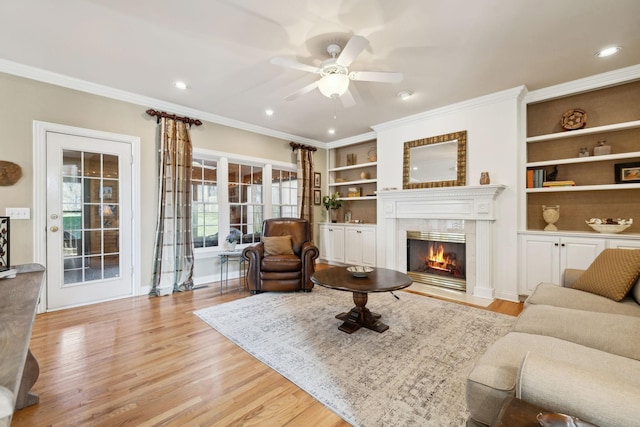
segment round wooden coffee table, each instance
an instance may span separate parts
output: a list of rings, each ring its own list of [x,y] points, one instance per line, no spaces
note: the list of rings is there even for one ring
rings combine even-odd
[[[334,267],[315,272],[310,279],[314,284],[333,289],[352,292],[355,305],[349,312],[341,313],[335,316],[338,319],[343,320],[343,324],[339,326],[340,330],[351,334],[362,327],[381,333],[388,329],[388,325],[380,321],[381,315],[370,311],[366,306],[369,293],[378,292],[387,292],[402,289],[411,285],[412,281],[407,275],[397,271],[381,268],[376,268],[364,278],[355,277],[343,267]]]

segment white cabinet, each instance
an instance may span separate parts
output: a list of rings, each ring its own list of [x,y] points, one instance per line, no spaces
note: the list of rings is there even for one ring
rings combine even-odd
[[[375,266],[376,252],[376,225],[360,225],[339,223],[337,224],[319,224],[320,236],[320,259],[332,263],[359,265]]]
[[[520,255],[521,259],[520,292],[524,294],[530,294],[540,282],[552,283],[560,285],[563,272],[567,268],[586,269],[606,246],[606,239],[597,237],[585,237],[568,235],[562,236],[556,234],[534,233],[520,234]]]
[[[345,225],[345,263],[355,265],[375,266],[376,246],[376,227],[371,225],[368,226],[364,225],[360,226]]]
[[[344,226],[335,224],[319,224],[320,238],[320,258],[329,262],[335,262],[344,263],[344,242],[345,244]]]

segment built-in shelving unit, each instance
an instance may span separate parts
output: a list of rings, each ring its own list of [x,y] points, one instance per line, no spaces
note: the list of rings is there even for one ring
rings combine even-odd
[[[606,86],[570,95],[530,103],[526,105],[527,123],[525,171],[542,169],[548,174],[557,166],[557,181],[573,181],[576,186],[566,186],[535,188],[526,188],[526,230],[542,230],[546,224],[542,218],[541,205],[553,206],[560,205],[560,219],[556,225],[559,230],[570,232],[591,231],[584,221],[590,218],[633,218],[640,209],[640,202],[640,182],[623,182],[615,175],[616,165],[640,163],[640,81],[635,80],[613,86]],[[579,108],[587,112],[588,118],[586,128],[575,130],[562,130],[560,119],[563,113],[571,108]],[[611,148],[611,154],[595,156],[593,150],[597,143],[602,140]],[[624,234],[640,232],[640,225],[633,224]],[[581,157],[577,154],[586,148],[589,153],[588,157]]]

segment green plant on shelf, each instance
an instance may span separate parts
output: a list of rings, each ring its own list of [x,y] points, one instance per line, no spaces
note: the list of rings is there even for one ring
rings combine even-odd
[[[339,199],[340,195],[338,191],[329,195],[324,196],[322,200],[322,202],[326,210],[334,210],[339,209],[342,205],[342,200]]]

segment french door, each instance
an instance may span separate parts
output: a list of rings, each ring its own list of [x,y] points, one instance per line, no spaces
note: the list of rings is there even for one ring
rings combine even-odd
[[[132,149],[129,143],[50,131],[46,135],[46,180],[47,184],[46,207],[46,250],[47,282],[46,287],[47,311],[81,305],[133,295],[132,253]]]

